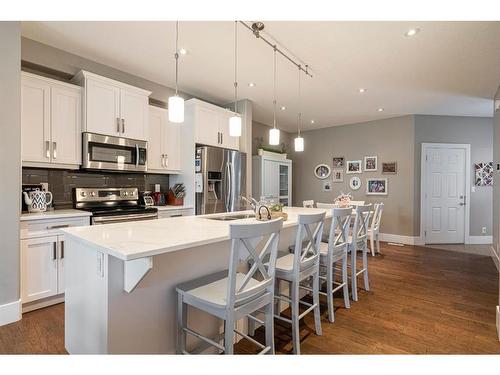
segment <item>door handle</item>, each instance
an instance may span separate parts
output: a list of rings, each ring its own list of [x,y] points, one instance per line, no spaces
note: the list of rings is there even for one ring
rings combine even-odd
[[[61,248],[61,254],[60,259],[64,259],[64,241],[62,241],[60,242]]]
[[[53,260],[57,260],[57,242],[54,242],[53,245]]]
[[[121,119],[117,118],[116,117],[117,133],[120,133],[120,120]]]
[[[50,159],[50,143],[49,141],[45,141],[45,148],[46,158]]]
[[[161,166],[164,167],[164,154],[161,154]]]
[[[53,159],[56,159],[57,157],[57,142],[52,142],[53,147],[52,149]]]
[[[135,145],[136,151],[136,162],[135,164],[137,168],[139,164],[139,148],[137,144]]]
[[[460,206],[464,206],[467,204],[464,202],[460,202],[459,204]]]
[[[221,131],[220,135],[221,139],[221,142],[219,143],[223,144],[223,134]]]
[[[165,156],[165,167],[168,168],[168,154],[164,154]]]
[[[121,119],[122,125],[122,133],[125,133],[125,120],[123,119]]]

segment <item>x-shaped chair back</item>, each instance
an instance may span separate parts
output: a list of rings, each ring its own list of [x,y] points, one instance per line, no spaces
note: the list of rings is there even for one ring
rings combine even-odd
[[[293,271],[297,273],[312,266],[316,263],[319,264],[319,246],[321,241],[325,216],[325,212],[310,214],[304,214],[298,215],[298,229],[297,229],[295,245]]]
[[[257,223],[247,224],[231,224],[230,229],[231,249],[229,269],[228,274],[229,280],[227,294],[228,308],[244,302],[249,299],[264,293],[273,291],[275,268],[279,238],[279,234],[282,228],[283,222],[281,218],[275,220]],[[238,272],[244,276],[242,281],[237,283],[237,276],[240,260],[247,254],[246,261],[251,261],[252,265],[246,273]],[[253,277],[257,275],[257,271],[261,274],[259,280]],[[266,258],[269,254],[269,263],[265,265]]]
[[[378,230],[380,227],[383,209],[384,207],[384,203],[379,203],[374,205],[375,208],[372,220],[371,226],[371,230],[374,231]]]
[[[341,249],[347,245],[349,241],[349,234],[352,212],[352,207],[346,208],[332,208],[332,219],[329,236],[328,245],[329,254],[332,254]]]
[[[368,234],[368,227],[371,215],[371,204],[367,204],[369,205],[364,205],[356,206],[355,211],[356,212],[352,234],[352,243],[355,244],[362,241],[366,241]]]

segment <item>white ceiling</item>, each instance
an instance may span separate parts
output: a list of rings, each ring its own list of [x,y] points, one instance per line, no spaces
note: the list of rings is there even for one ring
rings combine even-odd
[[[302,78],[302,86],[304,130],[352,123],[409,114],[492,116],[493,108],[492,99],[500,82],[500,22],[331,22],[265,21],[267,34],[309,66],[314,78]],[[22,22],[23,36],[116,68],[170,87],[174,86],[174,22]],[[180,90],[219,104],[231,102],[233,97],[233,22],[180,22],[180,45],[189,51],[181,59],[179,85]],[[239,68],[240,96],[254,101],[254,120],[272,125],[273,60],[272,49],[239,25]],[[296,131],[298,69],[278,56],[278,86],[277,103],[288,108],[284,111],[278,110],[278,127],[288,131]],[[410,39],[403,34],[411,27],[419,27],[422,31]],[[364,95],[357,92],[360,87],[368,89]],[[256,82],[254,89],[247,86],[248,82]],[[376,111],[380,107],[384,108],[383,112]]]

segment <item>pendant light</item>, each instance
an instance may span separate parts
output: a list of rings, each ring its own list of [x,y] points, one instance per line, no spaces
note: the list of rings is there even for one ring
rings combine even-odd
[[[274,46],[274,90],[273,111],[273,127],[274,128],[270,129],[269,136],[269,144],[272,145],[279,145],[280,141],[280,133],[279,129],[276,128],[276,67],[277,63],[276,56],[276,46]]]
[[[176,31],[175,54],[174,53],[175,61],[175,95],[168,98],[168,113],[169,121],[175,123],[184,123],[184,99],[178,95],[178,61],[179,57],[178,48],[178,39],[179,31],[178,29],[179,23],[180,22],[176,21]]]
[[[237,80],[237,33],[238,21],[235,21],[234,32],[235,32],[234,39],[234,98],[235,108],[234,110],[235,114],[229,118],[229,135],[233,137],[240,137],[242,130],[242,120],[237,111],[237,89],[238,85]]]
[[[298,129],[298,134],[294,141],[294,147],[296,152],[300,152],[304,151],[304,140],[300,133],[301,121],[301,82],[300,78],[301,72],[301,67],[299,64],[298,77],[298,109],[299,109],[297,117]]]

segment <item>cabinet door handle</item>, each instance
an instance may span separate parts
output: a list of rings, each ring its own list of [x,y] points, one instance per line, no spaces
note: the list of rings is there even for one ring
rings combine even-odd
[[[123,119],[121,119],[122,125],[122,133],[125,133],[125,120]]]
[[[218,132],[218,144],[221,144],[221,134],[222,133]]]
[[[53,159],[56,159],[57,157],[57,142],[52,142],[52,147],[53,145],[52,149]]]
[[[60,224],[62,225],[58,225],[48,226],[47,229],[56,229],[65,228],[69,227],[69,224]]]
[[[165,154],[165,167],[168,168],[168,154]]]
[[[219,143],[223,144],[223,134],[221,131],[220,135],[221,133],[221,142]]]
[[[57,258],[57,242],[54,242],[53,245],[53,260],[56,260]]]
[[[60,259],[64,259],[64,243],[66,242],[62,241],[60,242],[61,246],[61,254]]]
[[[45,148],[46,158],[50,159],[50,143],[49,141],[45,141]]]
[[[118,133],[120,133],[120,119],[118,118],[116,118],[117,132]]]

